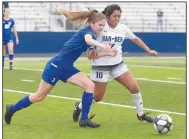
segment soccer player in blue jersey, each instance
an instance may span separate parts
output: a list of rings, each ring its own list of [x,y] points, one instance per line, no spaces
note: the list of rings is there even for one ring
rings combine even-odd
[[[3,54],[2,61],[3,59],[2,64],[4,68],[4,61],[6,53],[6,46],[8,47],[9,57],[10,66],[9,69],[12,70],[13,68],[13,63],[14,53],[13,48],[14,50],[13,46],[14,47],[13,41],[12,28],[16,39],[16,44],[20,43],[19,42],[18,36],[15,25],[14,19],[9,17],[9,9],[7,8],[5,8],[3,14],[4,15],[3,18]]]
[[[41,81],[39,87],[35,93],[26,96],[19,101],[15,104],[7,104],[6,109],[5,118],[5,122],[10,125],[12,116],[18,111],[29,106],[34,103],[36,103],[43,100],[48,94],[59,80],[64,82],[68,82],[78,86],[84,89],[82,100],[83,107],[81,117],[79,124],[82,127],[91,127],[95,128],[101,125],[93,122],[88,118],[88,114],[93,100],[94,84],[85,74],[81,72],[76,68],[74,67],[74,63],[82,53],[86,51],[91,46],[99,47],[107,51],[111,51],[113,54],[114,52],[110,45],[105,44],[95,41],[96,35],[102,31],[105,24],[105,16],[101,13],[97,12],[96,10],[83,12],[68,12],[64,10],[59,11],[71,21],[82,20],[86,20],[87,26],[76,33],[64,44],[60,52],[58,53],[52,58],[48,61],[44,70]]]

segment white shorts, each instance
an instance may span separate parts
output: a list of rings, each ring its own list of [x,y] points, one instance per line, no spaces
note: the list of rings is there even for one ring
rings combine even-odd
[[[91,77],[90,75],[91,80],[99,82],[108,82],[109,77],[115,78],[114,79],[118,77],[129,70],[126,64],[124,64],[123,60],[122,62],[116,65],[106,66],[92,66],[91,73]]]

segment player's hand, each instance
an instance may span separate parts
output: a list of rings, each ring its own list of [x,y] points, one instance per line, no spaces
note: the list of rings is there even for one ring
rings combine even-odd
[[[105,51],[110,51],[111,50],[111,46],[109,44],[105,44],[104,43],[103,48]]]
[[[157,56],[158,54],[159,53],[154,50],[150,50],[149,53],[151,56]]]
[[[16,45],[20,44],[19,43],[19,39],[16,39]]]
[[[87,52],[87,56],[89,60],[95,59],[97,56],[97,52],[94,50],[90,50]]]
[[[113,48],[110,50],[110,55],[113,56],[117,55],[118,51],[117,49]]]

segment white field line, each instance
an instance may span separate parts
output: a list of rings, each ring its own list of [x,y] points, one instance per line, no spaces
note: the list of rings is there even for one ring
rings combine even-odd
[[[184,82],[176,82],[172,81],[160,80],[155,80],[143,78],[137,78],[135,79],[144,81],[155,82],[165,83],[176,84],[187,84]],[[33,71],[38,71],[42,72],[43,70],[38,69],[34,69],[20,68],[13,68],[16,70],[20,70]],[[86,75],[90,76],[90,74],[86,74]],[[8,67],[6,67],[4,68],[8,69]],[[111,79],[110,78],[110,80],[111,80]]]
[[[182,80],[182,78],[169,77],[167,77],[167,79],[174,80]]]
[[[179,70],[186,70],[186,68],[170,67],[166,66],[152,66],[138,65],[128,65],[128,67],[139,67],[152,68],[166,69]]]
[[[20,81],[27,82],[37,82],[34,80],[29,80],[23,79]]]
[[[144,110],[152,111],[157,112],[166,113],[180,115],[184,115],[184,116],[187,114],[183,113],[176,112],[161,110],[152,109],[148,108],[144,108]],[[127,108],[135,109],[135,107],[133,106],[124,105],[111,103],[103,102],[97,102],[100,104],[108,105],[113,106]],[[58,98],[70,100],[80,100],[82,99],[76,98],[67,97],[52,95],[48,95],[48,97]],[[7,89],[3,89],[4,91],[17,93],[24,94],[32,94],[32,93],[21,91]]]
[[[45,57],[18,57],[14,60],[47,60],[53,57],[47,57],[49,56]],[[186,59],[186,56],[181,56],[175,57],[177,56],[169,57],[165,57],[161,56],[163,57],[157,57],[154,59],[176,59],[176,60],[181,59]],[[123,57],[123,59],[153,59],[155,58],[149,56],[137,57],[132,56],[130,57]],[[81,57],[78,59],[84,60],[82,59],[87,60],[87,57]],[[4,58],[7,60],[8,60],[8,58]]]
[[[38,69],[34,69],[22,68],[18,68],[14,67],[14,70],[20,70],[33,71],[38,71],[43,72],[45,70]],[[8,67],[3,67],[6,69],[8,69]]]
[[[168,69],[174,69],[172,70],[177,69],[182,70],[186,70],[186,68],[171,67],[167,66],[154,66],[140,65],[135,64],[133,65],[129,65],[127,66],[136,67],[142,67],[153,68]],[[30,57],[26,58],[17,58],[14,60],[19,61],[27,61],[40,62],[42,60],[48,60],[52,57],[45,57],[41,58],[39,57],[31,58],[33,57]],[[184,57],[158,57],[160,58],[155,58],[158,59],[187,59]],[[153,58],[149,57],[139,57],[141,58],[135,57],[127,57],[124,59],[147,59],[151,60]],[[83,61],[84,60],[90,61],[85,57],[81,57],[78,59]],[[173,62],[176,63],[183,63],[183,64],[187,62]],[[170,62],[166,62],[164,63],[168,63]]]
[[[155,80],[149,79],[145,78],[147,79],[143,78],[144,79],[140,78],[134,78],[138,80],[144,81],[157,82],[164,83],[177,84],[187,84],[184,82],[176,82],[172,81],[160,80]]]

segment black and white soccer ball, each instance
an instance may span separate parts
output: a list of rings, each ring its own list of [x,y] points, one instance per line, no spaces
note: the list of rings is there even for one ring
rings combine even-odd
[[[157,132],[161,134],[165,134],[169,132],[173,127],[173,123],[172,119],[169,115],[165,114],[159,114],[161,115],[156,116],[154,120],[154,128]]]

